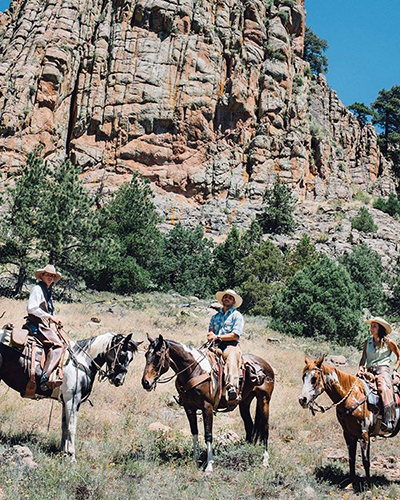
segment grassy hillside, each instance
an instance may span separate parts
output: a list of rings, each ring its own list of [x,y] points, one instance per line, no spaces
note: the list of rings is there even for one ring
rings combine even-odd
[[[262,469],[262,447],[246,445],[243,441],[244,433],[238,411],[216,416],[214,429],[216,452],[213,477],[206,477],[200,466],[191,461],[191,438],[184,411],[173,401],[174,383],[159,386],[155,392],[147,393],[142,389],[140,381],[144,364],[143,352],[134,359],[124,387],[116,388],[107,383],[96,383],[91,398],[94,407],[85,402],[79,414],[76,443],[78,464],[73,465],[59,453],[61,408],[55,401],[24,401],[17,393],[0,384],[0,452],[15,444],[28,445],[39,467],[28,472],[17,466],[0,462],[0,499],[133,499],[245,499],[280,498],[285,499],[400,498],[400,482],[398,440],[377,440],[372,445],[372,472],[375,485],[372,493],[355,494],[341,490],[338,485],[347,472],[347,451],[334,411],[314,417],[298,405],[297,398],[301,388],[301,373],[305,353],[345,354],[351,361],[350,371],[354,373],[359,354],[353,350],[302,339],[287,338],[268,329],[265,320],[258,318],[247,318],[243,351],[256,353],[269,361],[276,370],[278,379],[271,403],[270,468]],[[82,303],[60,305],[59,314],[73,339],[89,337],[112,330],[122,333],[133,332],[135,340],[145,340],[147,331],[153,336],[162,333],[165,337],[198,346],[204,342],[211,310],[206,302],[200,302],[177,296],[155,295],[141,295],[132,300],[103,295],[87,297]],[[6,311],[3,322],[13,321],[17,325],[22,324],[26,303],[2,299],[0,303],[0,312]],[[155,421],[171,428],[165,434],[148,428]],[[100,325],[89,321],[92,317],[101,319]],[[237,433],[240,442],[229,442],[228,435],[234,440]],[[364,475],[359,458],[358,472]],[[320,401],[328,403],[324,395]]]

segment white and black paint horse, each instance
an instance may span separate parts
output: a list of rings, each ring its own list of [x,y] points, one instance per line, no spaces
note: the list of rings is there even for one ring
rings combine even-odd
[[[66,453],[75,461],[75,437],[77,416],[81,403],[87,399],[91,392],[95,378],[98,373],[106,378],[115,386],[121,386],[124,382],[128,367],[132,360],[133,356],[141,342],[132,341],[132,333],[127,336],[111,333],[107,333],[102,335],[88,339],[68,343],[69,356],[63,370],[63,381],[57,394],[63,405],[62,422],[62,435],[61,450]],[[10,387],[24,395],[29,378],[26,368],[27,360],[25,353],[9,346],[4,343],[0,343],[0,377]],[[36,353],[36,367],[35,371],[36,387],[36,395],[40,398],[57,398],[55,391],[41,391],[39,384],[41,373],[40,360],[43,350],[38,346]],[[0,330],[0,342],[1,342],[5,332]],[[106,371],[101,367],[106,366]]]

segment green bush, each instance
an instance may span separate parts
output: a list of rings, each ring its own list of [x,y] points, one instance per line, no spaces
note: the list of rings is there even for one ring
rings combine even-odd
[[[349,273],[362,299],[362,306],[367,308],[375,314],[384,314],[386,307],[386,297],[383,290],[383,285],[382,281],[384,269],[379,254],[363,243],[355,247],[352,253],[347,253],[342,256],[340,261]]]
[[[380,197],[374,201],[373,206],[374,208],[386,213],[394,217],[400,215],[400,201],[395,193],[390,193],[388,199],[386,200]]]
[[[371,215],[366,207],[361,207],[358,212],[356,216],[351,219],[351,224],[352,228],[366,233],[372,233],[376,232],[378,228],[373,219]]]
[[[285,256],[285,276],[289,279],[295,275],[297,271],[301,270],[303,267],[308,266],[317,260],[318,260],[319,256],[318,252],[316,250],[315,245],[311,241],[308,235],[303,235],[300,241],[293,248],[289,250]]]
[[[282,286],[280,281],[284,272],[284,259],[281,251],[270,241],[262,241],[256,250],[242,260],[237,270],[237,278],[243,301],[243,310],[256,314],[269,315],[272,304],[272,298],[278,289]]]
[[[355,343],[360,330],[362,313],[360,296],[346,269],[341,265],[334,262],[324,255],[310,265],[297,272],[284,289],[274,298],[272,310],[273,321],[272,326],[282,332],[297,336],[317,337],[322,336],[328,340],[337,342],[341,344]]]
[[[262,228],[253,220],[248,230],[241,234],[235,226],[228,234],[226,240],[215,248],[213,255],[213,265],[216,282],[217,289],[235,288],[238,284],[237,272],[238,266],[242,259],[247,256],[258,247],[262,237]]]
[[[274,185],[271,189],[267,189],[264,195],[263,201],[264,203],[263,210],[257,217],[257,221],[263,229],[265,233],[282,234],[287,234],[291,232],[295,229],[296,225],[293,215],[296,206],[296,202],[292,195],[291,191],[286,182],[282,181],[277,177]]]
[[[162,257],[158,277],[159,288],[164,291],[174,290],[179,293],[185,295],[195,295],[199,297],[207,297],[216,288],[212,262],[212,249],[213,245],[204,235],[202,227],[198,226],[194,229],[186,229],[180,224],[178,224],[164,237]]]
[[[88,286],[97,290],[114,291],[120,293],[128,293],[141,292],[153,289],[155,285],[154,281],[160,265],[162,242],[162,236],[157,226],[159,221],[155,206],[152,200],[153,195],[149,183],[135,174],[129,183],[123,184],[116,192],[111,200],[96,213],[97,221],[97,240],[88,257],[89,262],[85,270],[84,276]]]

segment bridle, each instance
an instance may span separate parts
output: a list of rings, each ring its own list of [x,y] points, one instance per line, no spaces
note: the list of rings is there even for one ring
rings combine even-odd
[[[101,382],[107,379],[112,385],[113,381],[116,374],[116,367],[121,367],[119,374],[120,373],[127,372],[127,370],[118,360],[119,355],[126,337],[123,337],[118,343],[113,345],[104,353],[106,357],[112,350],[116,349],[116,353],[113,361],[110,367],[107,365],[106,371],[101,367],[96,362],[91,355],[76,342],[74,345],[78,347],[82,353],[86,355],[91,361],[97,370],[98,372],[98,378],[100,382]],[[75,363],[79,364],[75,357]]]
[[[181,370],[176,372],[171,376],[160,379],[160,378],[169,368],[171,362],[174,362],[170,358],[168,352],[169,348],[165,342],[166,348],[163,350],[162,357],[160,355],[160,361],[158,369],[156,371],[157,373],[154,379],[153,385],[152,389],[155,390],[156,386],[158,383],[162,384],[167,383],[186,371],[193,366],[198,365],[199,361],[195,360],[185,368]],[[205,354],[201,353],[203,357],[200,361],[201,361],[206,358]],[[206,344],[201,347],[204,347],[208,344]],[[163,368],[165,368],[163,372]]]
[[[320,405],[315,401],[322,393],[315,396],[307,405],[314,416],[316,412],[326,413],[325,412],[345,402],[351,393],[357,382],[357,377],[349,390],[341,400],[328,406],[324,406]],[[327,383],[324,377],[324,373],[322,368],[316,367],[312,368],[320,373],[320,374],[324,390],[327,392]]]

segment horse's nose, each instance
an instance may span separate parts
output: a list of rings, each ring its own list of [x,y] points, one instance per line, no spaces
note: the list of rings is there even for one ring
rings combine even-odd
[[[149,382],[146,378],[142,378],[142,385],[144,389],[149,390],[151,385]]]
[[[300,395],[298,399],[299,400],[299,404],[303,407],[305,407],[307,403],[307,398],[304,396]]]

